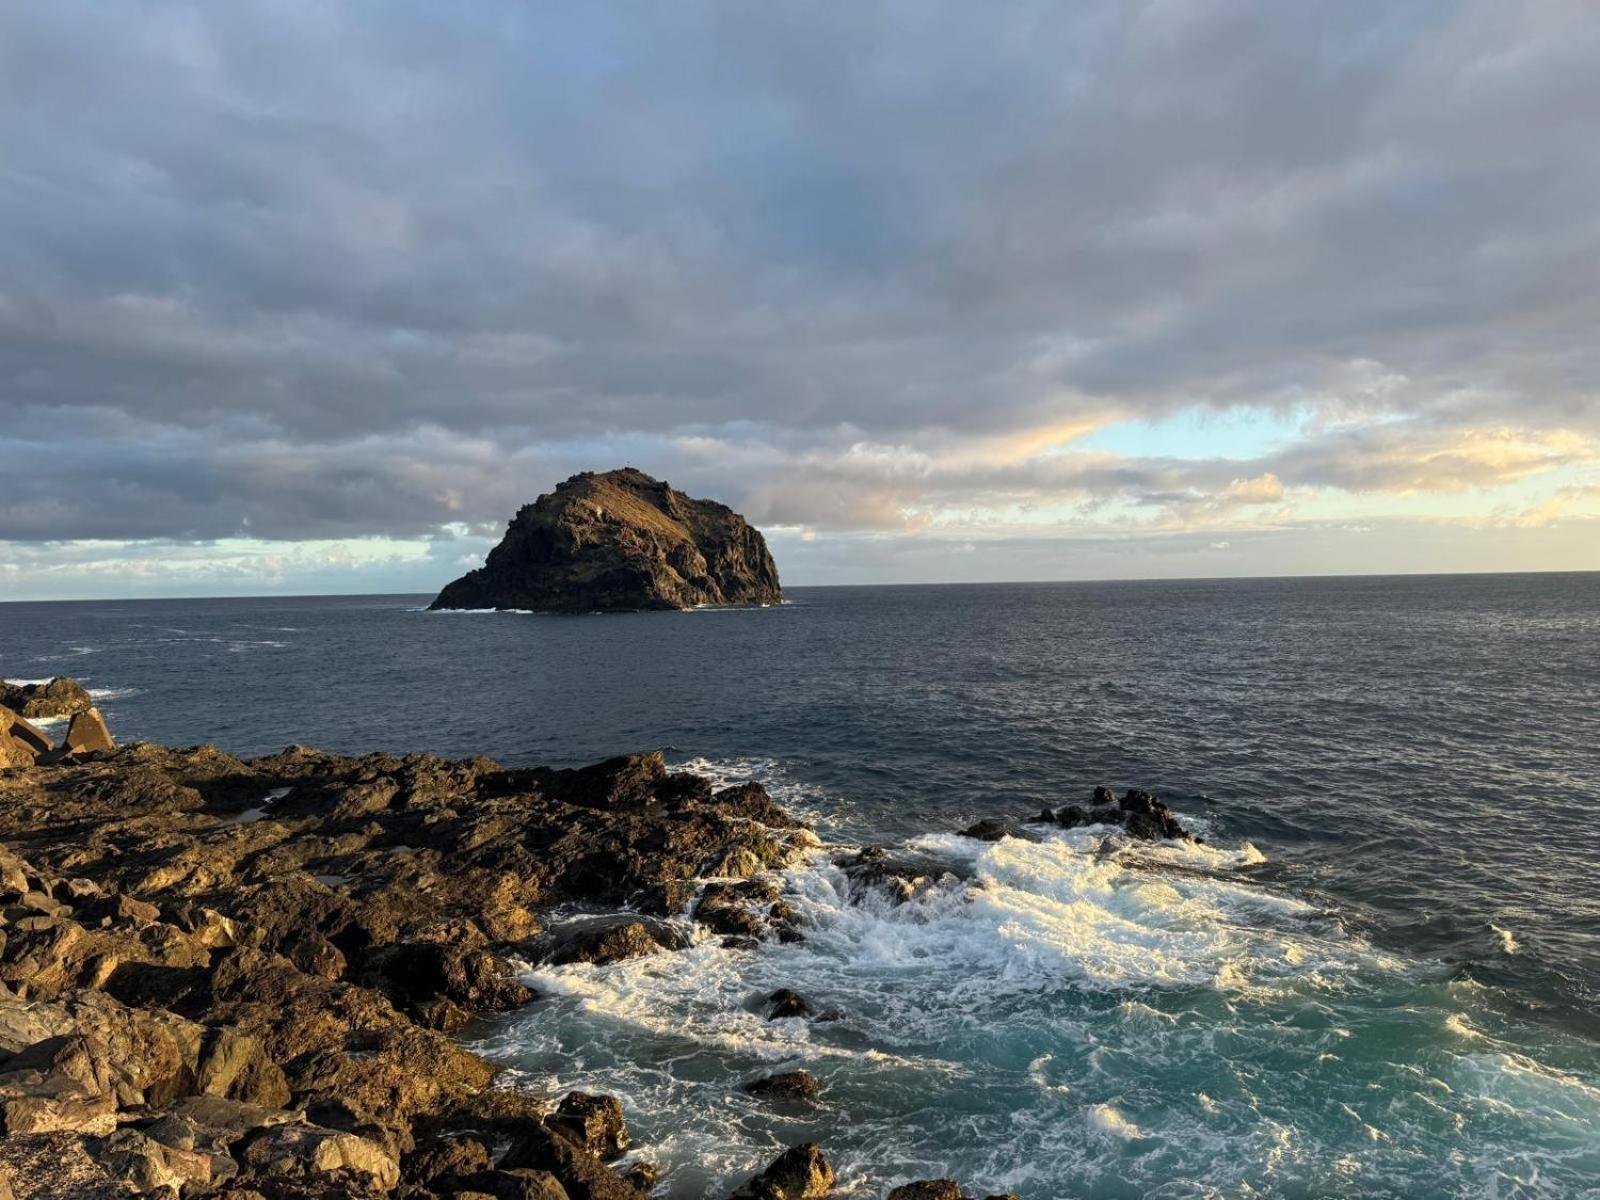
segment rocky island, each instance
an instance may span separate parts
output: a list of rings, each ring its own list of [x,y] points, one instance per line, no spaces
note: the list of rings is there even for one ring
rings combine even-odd
[[[712,500],[696,500],[631,467],[602,473],[580,472],[516,513],[502,541],[489,554],[484,565],[444,587],[431,609],[512,609],[558,612],[609,612],[682,609],[705,605],[766,605],[782,602],[777,570],[762,535],[733,510]]]

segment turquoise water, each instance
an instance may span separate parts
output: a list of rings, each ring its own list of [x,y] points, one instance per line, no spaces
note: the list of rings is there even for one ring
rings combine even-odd
[[[1434,962],[1381,949],[1344,928],[1334,912],[1257,882],[1263,855],[1247,842],[1208,847],[1134,845],[1080,830],[990,845],[942,833],[913,839],[906,849],[951,868],[948,877],[906,905],[852,887],[826,847],[786,877],[809,941],[749,953],[704,940],[687,952],[610,966],[531,970],[527,978],[549,998],[499,1024],[483,1042],[530,1086],[600,1088],[623,1096],[644,1157],[669,1170],[672,1196],[720,1195],[783,1144],[818,1139],[835,1159],[846,1195],[875,1196],[906,1180],[954,1174],[976,1195],[1011,1190],[1025,1197],[1600,1196],[1600,1097],[1593,1045],[1559,1030],[1517,1022],[1485,988]],[[822,1103],[779,1110],[741,1093],[740,1081],[802,1066],[824,1083]],[[764,1020],[757,1002],[778,987],[793,987],[838,1021]]]

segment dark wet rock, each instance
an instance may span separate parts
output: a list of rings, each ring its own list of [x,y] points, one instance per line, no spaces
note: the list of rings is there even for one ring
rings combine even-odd
[[[1028,829],[1019,822],[1004,818],[985,818],[960,831],[961,836],[989,842],[995,842],[1007,837],[1028,841],[1040,841],[1039,836]]]
[[[633,468],[597,474],[586,472],[572,477],[515,514],[501,543],[490,552],[484,566],[449,584],[433,602],[433,609],[498,608],[575,612],[681,609],[699,605],[774,604],[782,600],[777,571],[761,534],[730,509],[713,501],[695,500]]]
[[[713,932],[724,936],[758,938],[787,925],[791,929],[796,918],[789,906],[780,900],[781,886],[773,879],[751,879],[735,883],[719,882],[707,884],[693,912],[693,919]]]
[[[556,1178],[572,1200],[638,1200],[638,1194],[630,1183],[603,1163],[595,1154],[567,1137],[544,1126],[529,1129],[516,1139],[499,1164],[502,1170],[528,1169],[548,1172]]]
[[[631,920],[608,920],[586,923],[553,933],[544,960],[556,965],[576,963],[607,964],[655,953],[663,949],[681,949],[685,940],[669,927],[657,922],[635,919]]]
[[[70,677],[56,677],[44,683],[28,684],[14,684],[0,681],[0,703],[22,717],[31,719],[69,716],[88,710],[93,704],[92,698],[77,680]]]
[[[1171,808],[1160,801],[1151,793],[1139,790],[1128,790],[1118,802],[1119,809],[1125,814],[1124,825],[1132,835],[1149,840],[1161,838],[1189,840],[1191,835],[1181,826]]]
[[[484,1170],[465,1175],[444,1177],[434,1182],[431,1191],[463,1200],[471,1200],[476,1197],[491,1197],[495,1200],[569,1200],[569,1194],[556,1177],[547,1171],[517,1168],[511,1169]]]
[[[768,1020],[774,1020],[810,1016],[813,1010],[804,997],[791,989],[782,988],[774,991],[764,1000],[764,1011]]]
[[[964,1200],[962,1189],[954,1179],[938,1179],[912,1182],[895,1188],[888,1193],[886,1200]]]
[[[870,846],[852,854],[843,855],[834,860],[850,880],[854,894],[858,896],[870,890],[886,896],[897,905],[911,901],[948,882],[960,878],[950,865],[925,856],[905,855],[892,855],[882,847]]]
[[[373,955],[380,987],[402,1004],[419,1005],[442,998],[467,1010],[500,1011],[523,1005],[536,997],[532,989],[515,979],[510,962],[486,950],[434,943],[404,943]]]
[[[570,1140],[601,1160],[610,1161],[622,1156],[629,1144],[621,1101],[612,1096],[570,1092],[561,1100],[555,1112],[544,1119],[546,1127]]]
[[[620,1172],[623,1178],[641,1193],[648,1193],[660,1181],[660,1172],[653,1163],[641,1161],[630,1164]]]
[[[460,1136],[428,1138],[401,1161],[402,1178],[409,1182],[425,1186],[441,1176],[465,1176],[489,1170],[493,1162],[490,1147],[477,1137]]]
[[[733,1193],[733,1200],[815,1200],[828,1194],[836,1178],[831,1164],[816,1143],[806,1143],[784,1151],[762,1172]]]
[[[98,923],[105,925],[133,924],[138,925],[153,923],[161,919],[161,910],[158,906],[119,892],[108,896],[95,896],[78,905],[74,914],[78,921],[86,925]]]
[[[743,1085],[745,1091],[752,1095],[764,1098],[788,1100],[814,1100],[820,1095],[821,1087],[815,1077],[804,1069],[777,1073],[754,1080]]]
[[[1068,828],[1102,825],[1121,827],[1129,836],[1142,840],[1197,840],[1183,828],[1170,808],[1151,793],[1136,789],[1129,790],[1118,800],[1107,787],[1101,786],[1094,790],[1095,807],[1086,810],[1076,805],[1065,806],[1053,812],[1047,809],[1041,815],[1041,819]]]

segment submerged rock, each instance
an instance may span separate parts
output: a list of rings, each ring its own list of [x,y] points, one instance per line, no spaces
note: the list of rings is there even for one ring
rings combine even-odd
[[[1036,842],[1040,840],[1039,836],[1028,829],[1019,822],[1004,818],[985,818],[958,832],[960,836],[991,842],[995,842],[1007,837]]]
[[[751,1081],[743,1085],[743,1090],[752,1095],[765,1098],[792,1100],[812,1100],[820,1095],[821,1087],[815,1077],[805,1070],[794,1070],[774,1074]]]
[[[913,1182],[893,1188],[888,1194],[885,1200],[965,1200],[962,1190],[959,1184],[953,1179],[939,1179]]]
[[[728,507],[710,500],[696,500],[631,467],[599,474],[578,473],[515,514],[501,543],[490,552],[484,565],[446,586],[430,607],[434,609],[516,609],[569,612],[681,609],[702,605],[777,604],[782,598],[777,571],[762,535]]]
[[[1095,787],[1093,798],[1096,807],[1087,810],[1077,805],[1069,805],[1053,811],[1047,808],[1040,815],[1040,820],[1071,828],[1094,825],[1111,825],[1120,827],[1131,836],[1143,840],[1169,839],[1191,841],[1199,840],[1183,828],[1172,809],[1151,793],[1136,789],[1129,790],[1119,800],[1107,786]]]
[[[810,1005],[802,995],[790,989],[780,988],[771,993],[764,1002],[764,1008],[768,1020],[774,1020],[810,1016],[813,1010]]]

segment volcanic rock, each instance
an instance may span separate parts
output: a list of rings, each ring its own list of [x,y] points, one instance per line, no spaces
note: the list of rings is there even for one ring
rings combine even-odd
[[[624,919],[586,923],[551,936],[551,947],[543,960],[555,965],[582,963],[603,965],[652,954],[665,948],[678,949],[685,944],[665,924],[638,919]]]
[[[1095,807],[1087,810],[1077,805],[1069,805],[1053,811],[1046,808],[1040,815],[1040,820],[1069,828],[1093,825],[1118,825],[1132,837],[1142,840],[1170,839],[1188,841],[1198,840],[1179,823],[1172,809],[1149,792],[1131,789],[1118,800],[1110,789],[1100,785],[1094,791]]]
[[[29,766],[39,757],[51,751],[53,747],[50,738],[41,730],[9,707],[0,707],[0,729],[4,730],[4,741],[0,741],[0,751],[4,751],[8,745],[7,757],[9,761],[0,760],[0,766]]]
[[[804,1017],[812,1014],[812,1008],[803,996],[791,989],[780,988],[770,994],[765,1001],[765,1012],[768,1020],[776,1020],[797,1017]]]
[[[89,709],[92,704],[91,695],[72,677],[56,677],[44,683],[26,684],[13,684],[0,681],[0,704],[11,709],[25,718],[49,718],[72,715]]]
[[[1003,818],[985,818],[959,832],[959,836],[990,842],[996,842],[1008,837],[1026,841],[1040,841],[1039,836],[1026,828],[1019,822]]]
[[[812,839],[757,786],[716,790],[701,777],[668,771],[660,755],[627,756],[580,770],[504,769],[484,759],[450,761],[424,755],[341,758],[299,748],[247,761],[205,746],[184,750],[137,744],[0,773],[0,1122],[0,1164],[33,1196],[45,1170],[82,1183],[73,1196],[259,1194],[275,1200],[463,1194],[578,1200],[639,1200],[635,1185],[604,1165],[627,1144],[617,1101],[573,1093],[551,1114],[537,1097],[489,1087],[492,1065],[442,1034],[479,1012],[524,1003],[533,994],[513,976],[508,955],[524,953],[548,906],[618,907],[640,903],[680,913],[703,878],[764,874],[788,864]],[[402,1184],[398,1168],[418,1147],[465,1135],[512,1148],[498,1165],[468,1148],[421,1158]],[[675,949],[668,923],[617,913],[599,951],[626,950],[639,930]],[[275,794],[283,796],[260,820],[237,820]]]
[[[556,1178],[571,1200],[638,1200],[638,1194],[630,1183],[608,1167],[590,1150],[548,1127],[538,1126],[529,1129],[515,1141],[499,1163],[501,1171],[523,1169],[548,1172]]]
[[[608,1161],[618,1158],[625,1152],[630,1140],[625,1127],[622,1105],[616,1097],[571,1091],[562,1099],[555,1112],[545,1119],[545,1125],[599,1158]]]
[[[338,1180],[354,1176],[385,1190],[399,1182],[399,1164],[380,1145],[350,1133],[306,1125],[282,1125],[261,1130],[244,1140],[238,1154],[240,1165],[261,1178],[300,1178],[331,1175]]]
[[[733,1200],[816,1200],[830,1192],[835,1178],[833,1168],[816,1143],[806,1143],[784,1151],[762,1172],[733,1193]]]
[[[820,1095],[821,1087],[815,1077],[805,1070],[794,1070],[774,1074],[751,1081],[744,1085],[744,1090],[751,1095],[766,1098],[788,1100],[812,1100]]]
[[[886,1200],[964,1200],[963,1193],[958,1183],[952,1179],[917,1181],[896,1187],[889,1192]]]
[[[714,501],[693,499],[631,467],[599,474],[584,471],[517,512],[500,544],[489,553],[485,565],[446,586],[430,607],[434,609],[514,609],[563,612],[608,612],[691,608],[700,605],[777,604],[782,598],[777,571],[762,535],[728,507]]]

